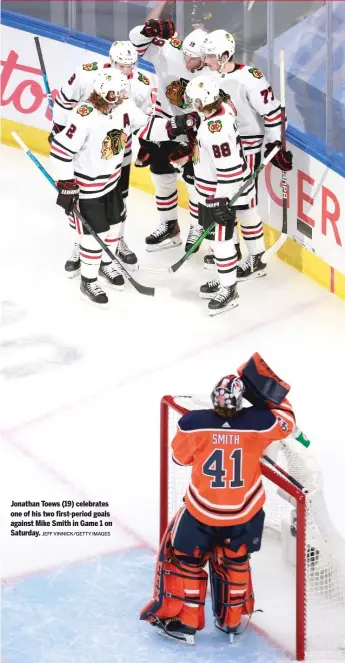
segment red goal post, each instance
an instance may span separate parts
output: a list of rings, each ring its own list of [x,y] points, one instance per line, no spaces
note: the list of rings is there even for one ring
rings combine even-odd
[[[296,533],[296,659],[300,661],[305,659],[306,625],[306,494],[286,478],[280,471],[261,461],[261,470],[264,477],[276,487],[281,489],[296,501],[297,522]],[[173,491],[174,487],[170,485],[169,475],[171,464],[171,445],[172,437],[177,427],[172,433],[170,425],[171,411],[181,416],[190,410],[176,402],[177,397],[166,395],[161,399],[160,422],[160,541],[163,536],[169,521],[174,514],[169,512],[169,491]]]

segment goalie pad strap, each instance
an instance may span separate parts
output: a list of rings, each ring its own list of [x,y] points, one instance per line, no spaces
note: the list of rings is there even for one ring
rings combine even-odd
[[[246,546],[243,544],[236,553],[230,549],[217,546],[211,558],[210,573],[212,592],[212,600],[213,612],[216,619],[221,628],[226,627],[233,629],[240,624],[242,615],[251,615],[254,609],[254,599],[252,589],[251,577],[248,554],[246,552]]]

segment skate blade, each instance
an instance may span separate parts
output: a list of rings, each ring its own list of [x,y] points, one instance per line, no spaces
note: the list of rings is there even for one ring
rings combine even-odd
[[[148,273],[157,274],[164,274],[173,273],[170,267],[169,266],[161,267],[156,267],[148,265],[141,265],[140,263],[139,267],[139,271]]]
[[[180,634],[184,637],[178,637],[175,635],[171,635],[162,629],[160,629],[156,632],[162,637],[164,637],[171,641],[173,641],[186,646],[194,646],[195,644],[195,640],[194,635],[192,635]]]
[[[216,292],[212,293],[205,293],[199,292],[199,297],[202,299],[208,300],[209,299],[213,299],[216,295],[217,294]]]
[[[174,239],[173,241],[169,240],[169,243],[166,244],[164,243],[153,245],[146,244],[146,251],[151,252],[159,251],[161,250],[175,248],[181,245],[183,241],[179,238],[180,239]]]
[[[83,293],[81,291],[80,296],[80,298],[91,305],[104,310],[108,309],[109,303],[110,302],[102,303],[102,304],[95,302],[91,301],[89,297]]]
[[[132,272],[136,272],[139,268],[139,264],[138,262],[134,264],[130,264],[123,262],[119,256],[118,258],[123,266],[125,268],[129,271]]]
[[[216,265],[214,264],[210,264],[204,263],[204,269],[208,271],[214,270],[216,269]]]
[[[209,314],[210,316],[214,316],[225,312],[238,306],[239,304],[239,299],[237,296],[236,300],[233,301],[229,303],[226,307],[219,309],[215,310],[209,309]]]
[[[249,276],[245,277],[238,277],[237,280],[239,282],[244,282],[258,278],[263,277],[267,275],[267,272],[264,270],[258,270],[258,271],[253,273]]]
[[[80,267],[79,269],[72,272],[69,272],[65,271],[65,273],[68,279],[72,279],[76,277],[76,276],[80,276],[80,271],[81,273]]]

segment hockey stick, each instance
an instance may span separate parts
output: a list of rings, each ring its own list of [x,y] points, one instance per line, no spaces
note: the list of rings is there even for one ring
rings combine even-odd
[[[205,238],[215,227],[216,223],[214,221],[209,227],[205,229],[201,235],[184,255],[175,263],[169,267],[159,268],[152,268],[148,266],[142,267],[140,268],[141,270],[155,273],[175,273],[184,264],[200,245]],[[253,180],[257,178],[260,173],[280,149],[277,145],[263,160],[256,170],[252,173],[245,183],[240,187],[238,191],[228,203],[230,207],[233,206],[236,201],[246,190]]]
[[[97,242],[112,260],[116,262],[124,276],[139,293],[151,296],[154,296],[156,292],[156,288],[143,285],[137,282],[126,269],[118,258],[112,253],[108,247],[82,216],[79,210],[75,206],[74,210],[83,225],[88,232]],[[57,188],[53,179],[44,167],[29,149],[15,131],[11,131],[12,135],[21,148],[22,148],[27,155],[39,169],[52,186],[57,190]]]
[[[47,95],[48,103],[53,116],[53,105],[52,96],[48,81],[47,74],[44,61],[40,43],[39,37],[35,35],[34,39],[41,70],[42,75],[45,89]]]
[[[261,258],[262,262],[267,263],[273,255],[275,255],[277,252],[285,242],[287,238],[287,196],[288,188],[286,171],[281,171],[282,199],[282,231],[280,236],[276,242],[268,249],[265,252]],[[281,131],[281,137],[282,149],[286,151],[286,110],[285,103],[286,105],[285,96],[285,59],[284,50],[280,49],[280,86],[281,108],[281,116],[282,120]]]

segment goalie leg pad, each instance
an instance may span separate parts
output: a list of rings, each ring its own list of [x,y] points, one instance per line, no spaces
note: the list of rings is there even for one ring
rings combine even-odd
[[[179,511],[168,527],[161,543],[156,564],[153,599],[144,607],[140,614],[140,619],[149,621],[154,624],[158,620],[164,624],[169,619],[177,618],[186,625],[201,630],[205,626],[204,609],[208,575],[202,567],[206,562],[206,558],[198,555],[188,555],[175,549],[171,542],[171,535],[176,520],[179,515]]]
[[[212,554],[210,566],[210,575],[213,613],[219,626],[227,632],[235,632],[237,628],[240,624],[242,615],[251,615],[254,609],[254,598],[252,586],[249,558],[246,546],[242,544],[236,553],[225,547],[217,546]]]

